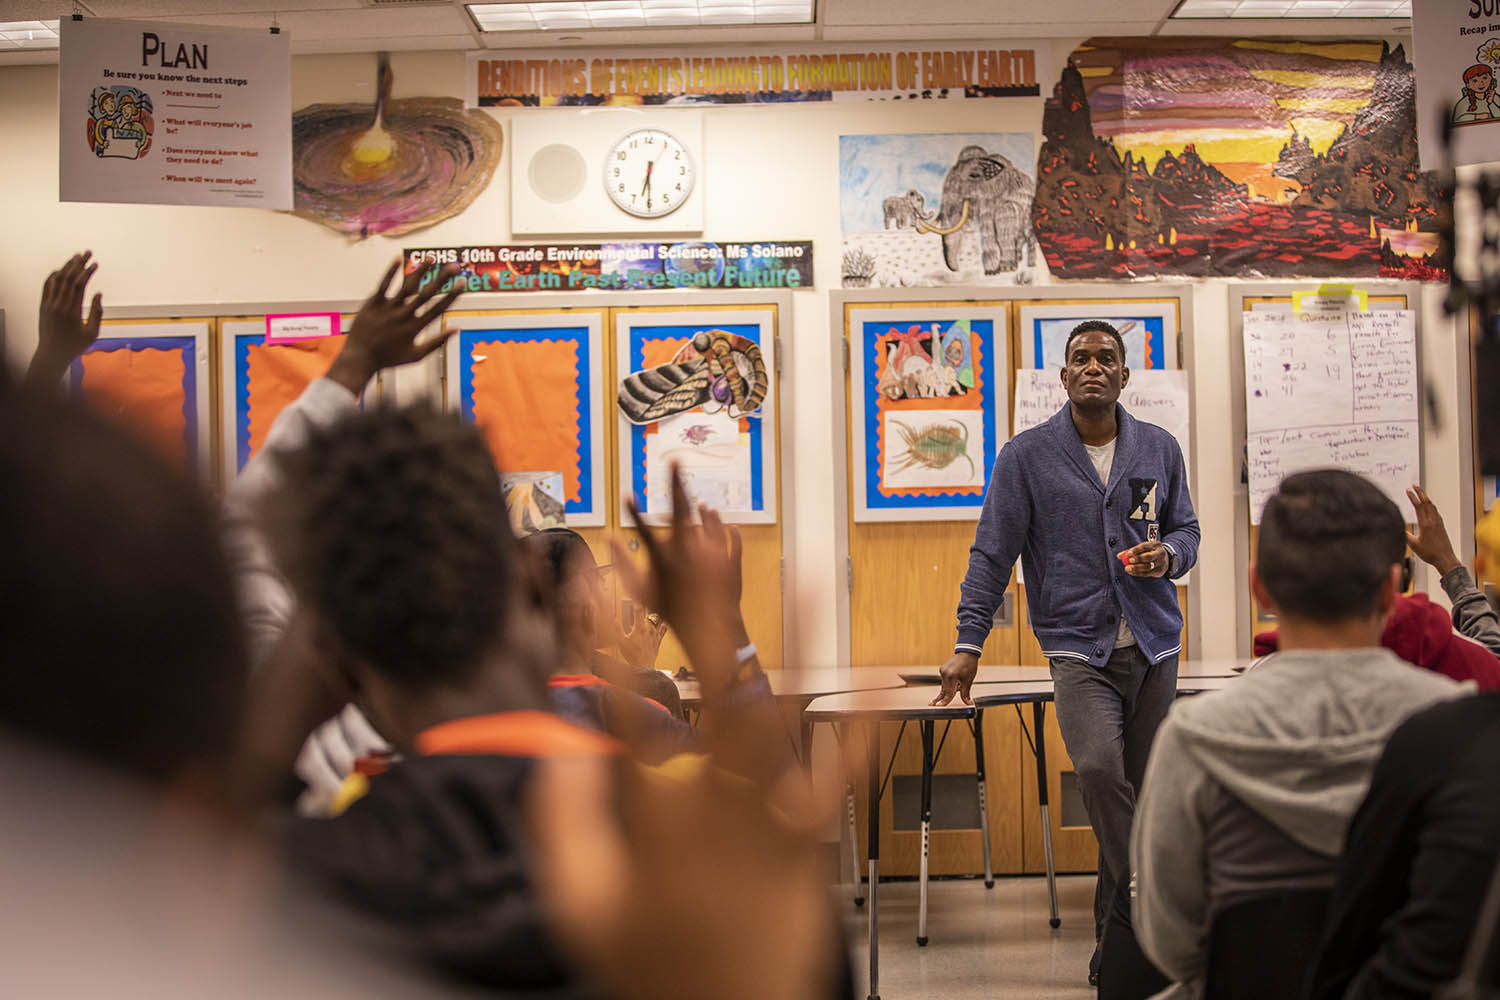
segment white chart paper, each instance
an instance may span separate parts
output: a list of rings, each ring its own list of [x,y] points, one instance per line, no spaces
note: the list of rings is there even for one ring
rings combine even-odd
[[[1246,312],[1244,327],[1247,451],[1252,522],[1259,524],[1262,507],[1285,475],[1317,468],[1343,468],[1369,478],[1400,506],[1408,522],[1415,518],[1404,492],[1407,486],[1420,480],[1419,384],[1416,363],[1415,316],[1410,310],[1337,313]]]

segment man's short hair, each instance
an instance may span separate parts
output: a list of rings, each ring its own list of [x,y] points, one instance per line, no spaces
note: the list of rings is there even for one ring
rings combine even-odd
[[[1398,507],[1371,482],[1351,472],[1330,469],[1288,475],[1265,505],[1259,528],[1256,562],[1258,575],[1280,612],[1308,621],[1334,623],[1366,617],[1377,611],[1380,592],[1392,566],[1401,563],[1406,547],[1404,520]]]
[[[1115,326],[1105,320],[1093,319],[1083,321],[1073,328],[1069,334],[1065,344],[1064,367],[1071,352],[1071,345],[1075,338],[1090,332],[1101,332],[1112,336],[1116,341],[1119,349],[1121,365],[1126,362],[1126,350],[1122,335]]]
[[[275,512],[273,529],[284,568],[302,599],[317,614],[347,652],[383,677],[415,691],[467,678],[500,643],[515,591],[515,549],[493,459],[479,431],[456,417],[416,406],[402,409],[371,409],[312,436],[306,447],[285,457],[286,492]]]
[[[564,527],[554,527],[535,532],[522,538],[520,543],[537,556],[545,575],[545,582],[555,595],[568,583],[579,564],[577,560],[586,558],[591,566],[597,566],[593,554],[585,539],[577,531]]]
[[[249,671],[231,579],[212,505],[195,483],[135,437],[76,404],[30,396],[0,382],[0,547],[6,565],[0,576],[0,725],[43,743],[154,782],[167,783],[192,767],[224,765],[236,745]]]

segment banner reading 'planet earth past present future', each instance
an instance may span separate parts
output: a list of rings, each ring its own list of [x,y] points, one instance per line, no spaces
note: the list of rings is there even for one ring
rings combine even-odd
[[[406,275],[452,263],[462,268],[454,281],[471,292],[616,290],[813,288],[813,250],[812,241],[750,242],[655,242],[621,241],[606,243],[533,244],[411,249],[404,250]]]

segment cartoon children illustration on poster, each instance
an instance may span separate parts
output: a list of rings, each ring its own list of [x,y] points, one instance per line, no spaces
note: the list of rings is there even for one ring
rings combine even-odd
[[[1463,72],[1463,86],[1459,101],[1454,105],[1452,118],[1453,124],[1467,124],[1500,119],[1500,101],[1496,98],[1494,72],[1492,67],[1475,63]]]
[[[95,88],[92,93],[88,129],[88,144],[98,158],[110,157],[136,160],[143,157],[150,148],[154,129],[153,107],[150,95],[134,87],[120,85]]]

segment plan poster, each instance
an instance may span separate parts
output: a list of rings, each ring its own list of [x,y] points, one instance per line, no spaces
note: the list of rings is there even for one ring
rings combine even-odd
[[[1286,475],[1311,469],[1342,468],[1367,477],[1400,506],[1407,521],[1416,520],[1404,489],[1420,479],[1419,380],[1416,362],[1415,315],[1410,310],[1341,313],[1250,312],[1244,318],[1247,449],[1252,524],[1259,524],[1262,507]]]
[[[60,22],[59,121],[60,201],[210,205],[288,210],[292,209],[291,164],[290,37],[284,33],[143,21],[64,19]]]

